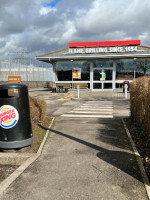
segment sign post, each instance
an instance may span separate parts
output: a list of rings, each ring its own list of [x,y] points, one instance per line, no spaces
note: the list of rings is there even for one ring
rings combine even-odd
[[[21,81],[21,77],[19,76],[8,76],[8,82],[16,83],[20,83]]]
[[[124,87],[125,87],[125,99],[127,99],[127,93],[128,85],[126,83]]]
[[[21,81],[21,76],[8,76],[8,82],[13,83],[20,83]],[[13,90],[16,94],[17,90],[16,89]]]
[[[77,85],[77,98],[79,98],[79,85]]]

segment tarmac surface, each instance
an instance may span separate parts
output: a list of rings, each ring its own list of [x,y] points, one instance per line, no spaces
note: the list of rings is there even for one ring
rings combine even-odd
[[[80,91],[80,99],[76,99],[76,91],[69,91],[69,93],[57,94],[53,94],[49,91],[41,90],[32,90],[29,94],[45,100],[47,104],[47,115],[57,117],[50,131],[50,135],[43,150],[42,155],[23,172],[10,186],[0,198],[2,200],[68,200],[142,200],[148,199],[141,175],[139,168],[121,119],[130,116],[129,106],[129,100],[125,100],[122,92],[118,90],[116,91],[98,91],[100,92],[84,91]]]

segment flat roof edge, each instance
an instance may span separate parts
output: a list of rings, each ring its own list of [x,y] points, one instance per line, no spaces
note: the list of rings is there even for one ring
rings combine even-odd
[[[122,41],[110,41],[94,42],[83,42],[69,43],[69,47],[96,47],[100,46],[98,47],[111,46],[118,46],[133,45],[141,45],[141,40],[126,40]]]
[[[150,58],[150,54],[123,54],[121,55],[107,55],[103,56],[105,55],[101,56],[90,56],[90,54],[87,58],[87,56],[72,56],[56,57],[37,57],[37,60],[45,60],[49,61],[49,62],[53,60],[57,60],[58,58],[58,60],[71,59],[71,60],[78,59],[95,59],[95,58],[99,59],[112,58],[112,59],[115,58]]]
[[[51,52],[37,56],[34,57],[39,58],[47,55],[61,52],[70,48],[65,48],[67,49],[63,49]]]

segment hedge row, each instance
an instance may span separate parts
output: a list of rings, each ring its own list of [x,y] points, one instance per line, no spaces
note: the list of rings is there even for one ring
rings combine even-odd
[[[45,101],[30,96],[29,98],[30,108],[31,119],[32,125],[32,129],[35,130],[37,129],[38,125],[39,124],[44,121],[46,114],[46,105]]]
[[[136,79],[134,82],[131,83],[131,91],[130,95],[131,107],[131,116],[137,126],[140,127],[141,131],[142,129],[145,135],[146,134],[149,138],[150,136],[150,77],[144,77]]]

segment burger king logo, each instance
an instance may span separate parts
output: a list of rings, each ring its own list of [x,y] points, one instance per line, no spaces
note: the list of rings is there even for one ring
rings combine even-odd
[[[0,126],[3,128],[8,129],[13,127],[17,124],[19,117],[18,111],[12,106],[8,105],[3,105],[5,106],[0,107]]]

